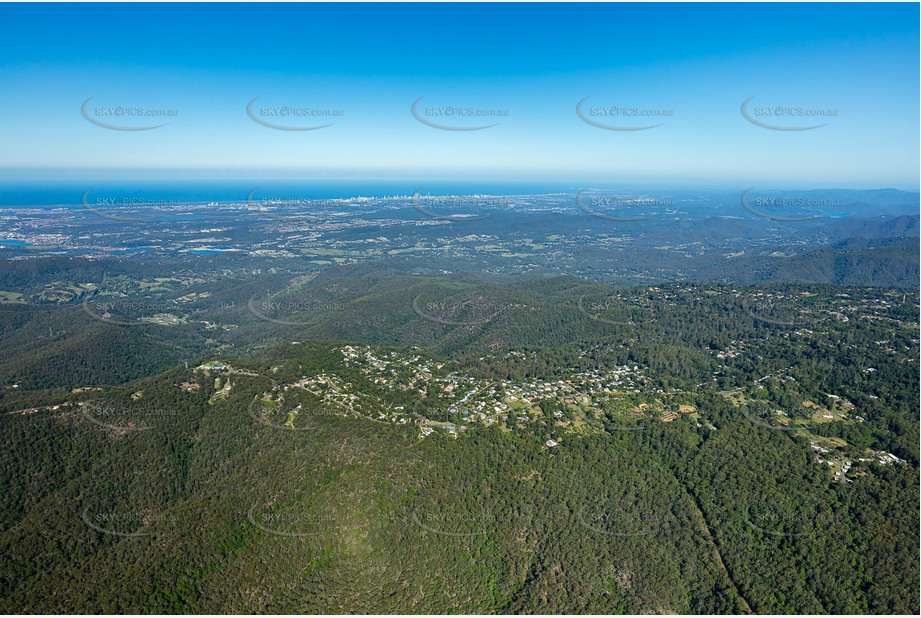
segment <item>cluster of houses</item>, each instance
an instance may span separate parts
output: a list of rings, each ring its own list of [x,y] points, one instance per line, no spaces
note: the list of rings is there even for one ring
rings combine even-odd
[[[853,462],[849,460],[840,458],[839,454],[832,451],[820,445],[815,442],[811,442],[811,448],[816,456],[819,463],[827,464],[831,468],[836,468],[833,474],[833,480],[837,482],[853,482],[853,479],[846,477],[853,466]],[[883,451],[877,451],[867,450],[868,454],[872,455],[872,457],[861,457],[856,460],[862,463],[876,463],[882,465],[886,465],[905,464],[906,460],[901,459],[893,454]]]
[[[448,415],[466,423],[480,423],[487,426],[531,423],[545,415],[539,404],[547,399],[564,408],[565,404],[590,405],[602,402],[613,396],[641,392],[639,386],[646,382],[638,366],[620,366],[604,371],[574,372],[568,379],[531,381],[527,382],[493,381],[471,377],[456,372],[440,373],[445,365],[415,354],[409,355],[374,350],[370,347],[344,346],[341,351],[348,365],[358,367],[371,382],[379,386],[448,400],[446,410]],[[456,437],[457,432],[466,430],[466,425],[461,425],[459,431],[453,424],[438,424],[439,428]],[[551,413],[557,423],[564,424],[565,410],[558,409]],[[421,436],[430,436],[435,430],[423,430]],[[386,418],[386,413],[378,413],[381,419]]]

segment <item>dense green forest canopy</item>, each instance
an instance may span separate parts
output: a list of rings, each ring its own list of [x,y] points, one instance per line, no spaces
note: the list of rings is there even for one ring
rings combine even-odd
[[[615,288],[571,277],[489,280],[479,276],[423,277],[376,269],[338,269],[313,277],[227,286],[181,307],[190,319],[173,325],[144,321],[144,303],[112,305],[104,318],[100,296],[26,312],[16,305],[3,306],[3,335],[13,352],[1,361],[2,484],[7,489],[0,513],[0,602],[6,612],[272,612],[915,613],[918,609],[918,293],[884,288],[774,284],[755,287],[706,283]]]

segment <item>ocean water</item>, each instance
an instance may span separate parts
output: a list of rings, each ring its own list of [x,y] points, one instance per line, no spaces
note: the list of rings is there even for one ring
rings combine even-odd
[[[85,194],[88,203],[97,207],[97,201],[106,199],[188,203],[231,202],[245,202],[250,193],[256,189],[259,196],[281,197],[295,199],[329,199],[359,197],[409,196],[418,190],[431,195],[471,195],[475,194],[512,195],[558,193],[574,193],[583,188],[572,182],[472,181],[336,180],[297,181],[273,179],[269,180],[187,181],[63,181],[0,181],[0,206],[58,207],[62,206],[81,207]]]

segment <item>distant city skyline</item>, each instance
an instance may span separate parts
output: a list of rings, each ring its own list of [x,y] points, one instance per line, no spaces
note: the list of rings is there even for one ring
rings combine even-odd
[[[919,8],[917,4],[513,5],[284,5],[56,5],[53,12],[39,5],[2,5],[0,13],[7,28],[0,42],[0,76],[6,96],[0,98],[0,179],[135,178],[359,178],[549,180],[601,180],[655,184],[919,189]]]

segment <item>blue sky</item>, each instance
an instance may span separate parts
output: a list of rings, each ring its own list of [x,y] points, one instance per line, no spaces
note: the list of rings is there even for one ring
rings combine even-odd
[[[600,179],[628,182],[917,189],[919,162],[919,8],[917,4],[575,5],[159,5],[16,5],[0,4],[0,114],[0,177],[16,179],[31,169],[53,178],[71,173],[182,176],[202,175],[391,178]],[[246,105],[259,96],[255,109],[284,106],[342,110],[336,118],[260,118],[289,126],[333,125],[314,131],[280,131],[260,125],[247,116]],[[179,110],[177,116],[163,119],[101,117],[95,109],[118,106]],[[508,112],[485,119],[430,116],[424,110],[449,106]],[[95,125],[81,115],[81,106],[91,96],[90,116],[120,126],[167,125],[148,131],[117,131]],[[671,113],[653,119],[591,114],[610,106]],[[480,131],[446,131],[414,119],[410,106],[422,96],[421,116],[455,128],[497,123]],[[780,107],[833,112],[819,121],[787,114],[769,118],[760,113]],[[750,96],[749,114],[776,126],[794,128],[828,123],[813,130],[778,131],[745,120],[739,108]],[[587,97],[582,112],[601,123],[628,129],[662,123],[644,131],[605,130],[579,119],[575,105]]]

